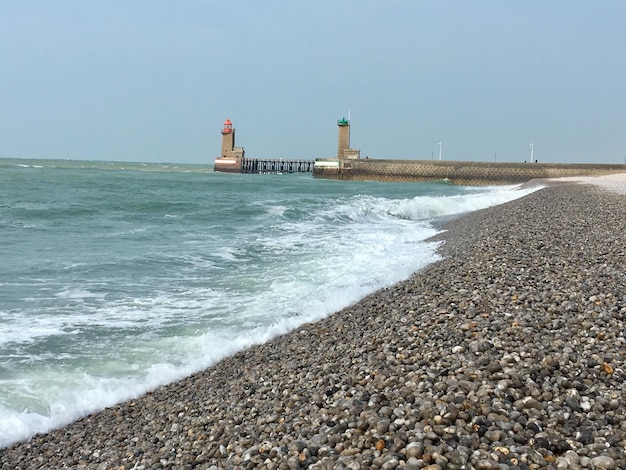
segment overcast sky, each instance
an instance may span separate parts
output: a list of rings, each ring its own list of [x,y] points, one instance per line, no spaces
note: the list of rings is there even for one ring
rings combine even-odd
[[[443,160],[520,161],[529,160],[532,142],[539,162],[583,162],[622,163],[626,161],[626,3],[622,0],[486,0],[482,1],[410,0],[223,1],[125,0],[1,0],[0,5],[0,157],[63,158],[155,162],[212,163],[220,151],[222,124],[227,117],[233,121],[238,142],[250,157],[314,158],[336,156],[337,120],[351,115],[352,147],[361,149],[361,155],[379,158],[438,159],[441,144]]]

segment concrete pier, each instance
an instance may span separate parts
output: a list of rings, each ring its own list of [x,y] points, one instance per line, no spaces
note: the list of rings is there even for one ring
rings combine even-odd
[[[540,163],[482,162],[459,161],[403,160],[367,159],[316,159],[312,176],[319,178],[342,180],[365,181],[410,182],[445,180],[462,185],[482,185],[515,184],[539,178],[552,178],[578,176],[599,176],[618,173],[626,173],[626,164],[588,164]]]

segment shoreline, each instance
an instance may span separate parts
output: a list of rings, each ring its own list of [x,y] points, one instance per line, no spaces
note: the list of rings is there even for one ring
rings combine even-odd
[[[626,196],[592,186],[556,183],[522,198],[444,222],[445,232],[433,238],[447,241],[438,250],[445,258],[428,266],[405,281],[375,293],[329,317],[222,360],[213,367],[135,399],[98,412],[61,428],[0,450],[1,468],[283,468],[426,468],[433,469],[550,468],[626,468],[626,372],[626,294],[625,290]]]

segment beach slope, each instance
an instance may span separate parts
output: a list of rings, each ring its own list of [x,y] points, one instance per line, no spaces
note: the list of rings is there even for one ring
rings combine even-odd
[[[441,251],[444,259],[415,274],[412,278],[376,293],[318,323],[303,326],[293,332],[223,360],[214,367],[132,401],[96,413],[60,429],[0,451],[1,469],[64,468],[123,469],[190,468],[461,469],[626,468],[626,195],[595,186],[559,182],[513,202],[476,212],[446,224]]]

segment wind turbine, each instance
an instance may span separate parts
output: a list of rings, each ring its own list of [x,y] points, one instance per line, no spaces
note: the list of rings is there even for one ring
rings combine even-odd
[[[438,142],[439,148],[439,160],[442,160],[442,142],[440,142],[442,141]]]
[[[530,143],[531,151],[531,155],[530,162],[533,163],[534,161],[534,143]]]

